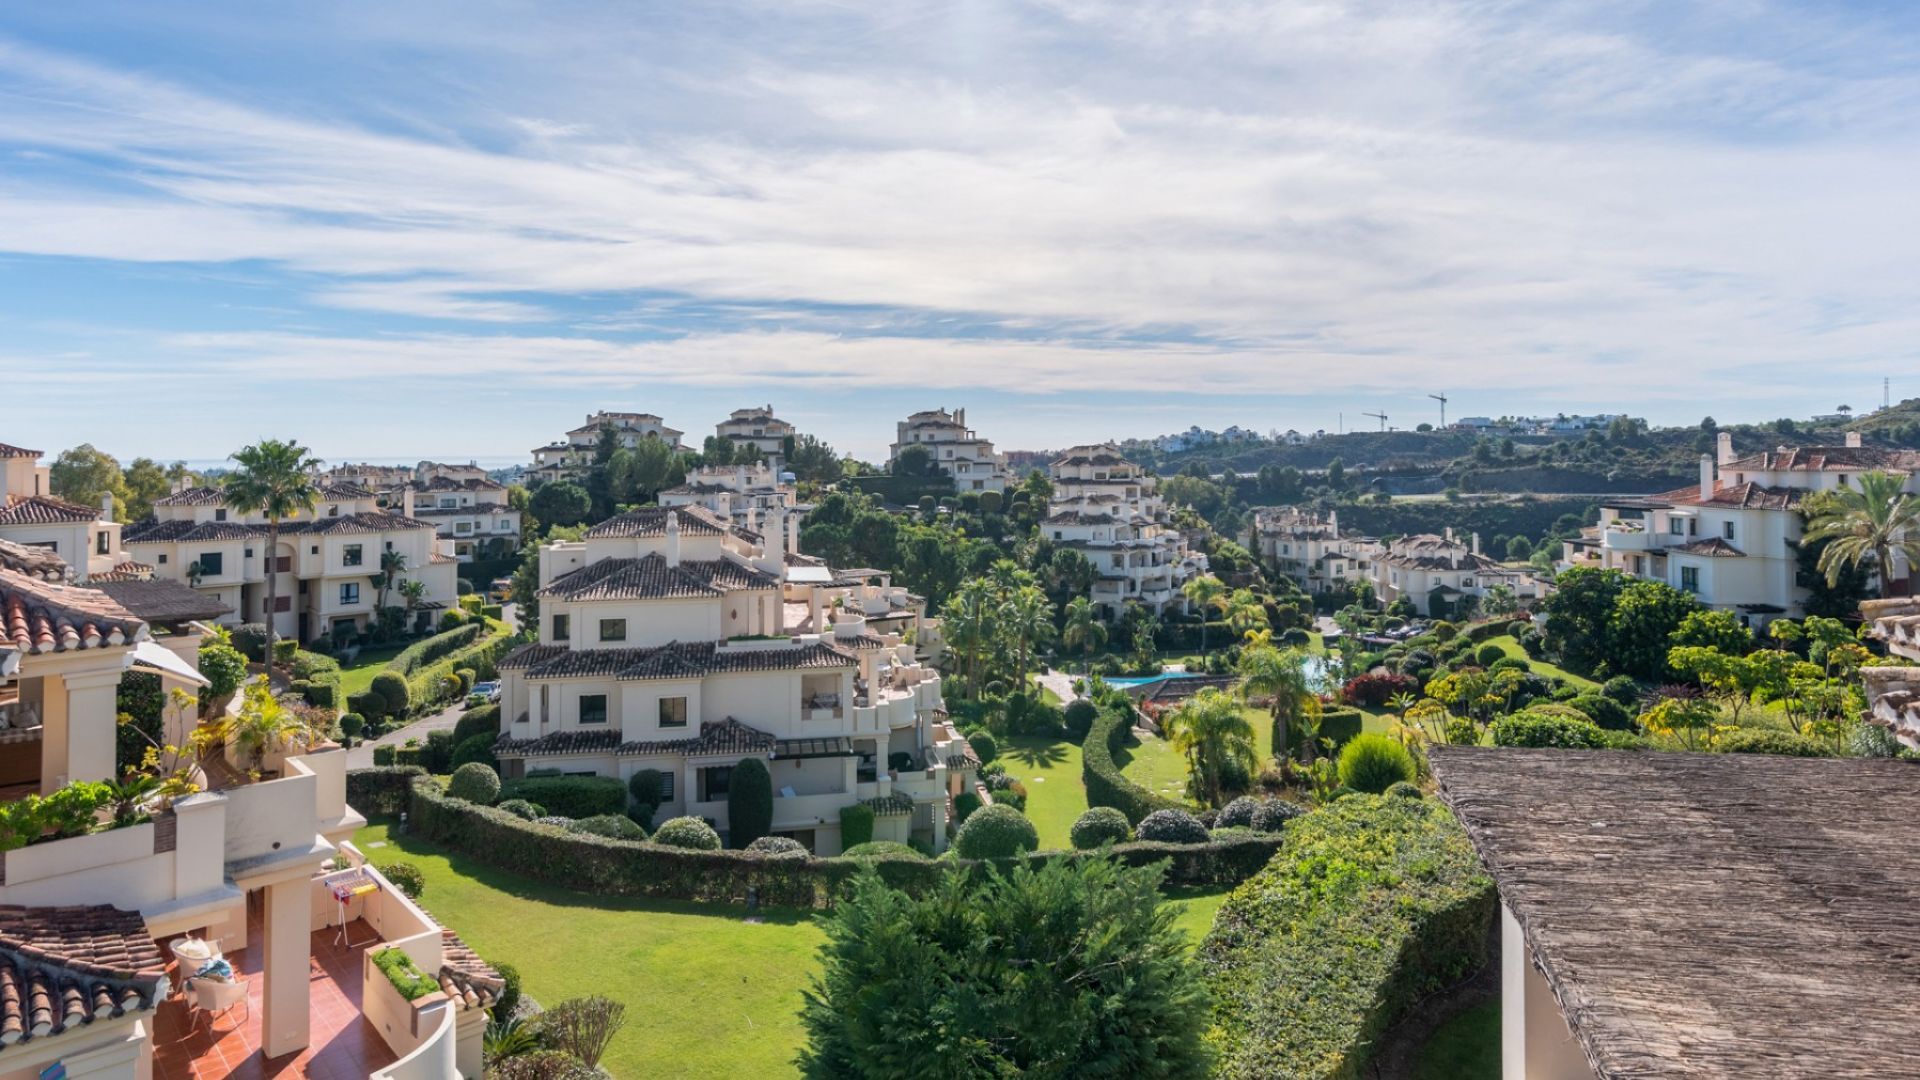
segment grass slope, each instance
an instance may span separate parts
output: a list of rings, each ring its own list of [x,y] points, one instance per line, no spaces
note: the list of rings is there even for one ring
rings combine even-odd
[[[1417,1056],[1413,1073],[1414,1080],[1499,1080],[1501,1073],[1501,1009],[1499,1000],[1495,999],[1472,1007],[1439,1027]]]
[[[372,681],[402,649],[402,647],[363,649],[351,665],[342,664],[339,702],[343,708],[346,696],[368,690]]]
[[[1528,661],[1532,671],[1543,676],[1564,678],[1569,684],[1585,690],[1599,690],[1600,684],[1591,679],[1574,674],[1545,660],[1530,658],[1517,641],[1510,635],[1501,635],[1488,639],[1487,643],[1497,645],[1506,655]]]
[[[1089,808],[1082,778],[1082,747],[1065,740],[1028,736],[1017,736],[1003,741],[1000,757],[1009,775],[1024,785],[1028,793],[1026,813],[1038,830],[1042,848],[1069,849],[1071,824]]]

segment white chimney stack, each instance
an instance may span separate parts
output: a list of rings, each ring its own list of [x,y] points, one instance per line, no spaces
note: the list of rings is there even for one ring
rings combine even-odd
[[[409,483],[402,485],[401,513],[403,517],[410,518],[414,516],[416,508],[414,486]]]
[[[1699,488],[1700,498],[1704,500],[1711,499],[1715,489],[1715,464],[1712,455],[1702,454],[1699,460]]]
[[[758,503],[749,499],[745,515],[745,528],[750,532],[759,533],[758,519]]]
[[[1723,466],[1731,463],[1735,456],[1731,434],[1723,431],[1717,435],[1717,456],[1719,464]]]
[[[665,560],[669,567],[677,568],[681,562],[680,541],[680,531],[678,523],[678,514],[671,510],[667,512],[665,528]]]
[[[102,493],[99,521],[110,522],[114,520],[114,509],[113,496],[110,492]]]
[[[1471,534],[1471,552],[1478,557],[1481,553],[1481,538],[1479,533],[1476,531]]]
[[[1862,446],[1862,434],[1856,431],[1846,432],[1845,439],[1845,445],[1850,448],[1858,448]]]
[[[791,512],[786,519],[786,550],[789,555],[799,555],[800,514]]]

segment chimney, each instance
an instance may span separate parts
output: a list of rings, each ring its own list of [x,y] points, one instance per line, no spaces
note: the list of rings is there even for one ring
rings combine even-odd
[[[412,483],[402,485],[401,516],[411,518],[415,515],[415,492]]]
[[[1479,533],[1476,531],[1471,534],[1471,551],[1476,556],[1481,555],[1481,538]]]
[[[1722,431],[1717,435],[1717,459],[1719,464],[1723,466],[1731,463],[1735,457],[1732,437],[1730,433]]]
[[[1713,456],[1702,453],[1699,460],[1699,493],[1701,500],[1711,499],[1715,489],[1715,466]]]
[[[1331,530],[1336,539],[1339,535],[1339,528],[1337,511],[1329,511],[1329,522]]]
[[[789,555],[797,555],[799,551],[798,543],[800,530],[800,514],[792,513],[787,516],[786,527],[786,550]]]
[[[1450,543],[1454,541],[1454,529],[1450,526],[1445,527],[1443,535],[1445,540]]]
[[[1860,448],[1862,445],[1862,437],[1860,433],[1856,431],[1846,432],[1845,439],[1845,446],[1851,448]]]
[[[758,503],[749,498],[745,516],[745,528],[750,532],[759,532],[758,517]]]
[[[100,521],[111,523],[114,519],[114,508],[113,497],[110,491],[102,494],[101,498]]]
[[[669,510],[666,517],[665,532],[665,560],[668,566],[674,568],[679,567],[681,559],[680,546],[680,532],[677,513]]]
[[[965,427],[965,409],[963,407],[954,409],[953,415],[954,423],[961,427]]]

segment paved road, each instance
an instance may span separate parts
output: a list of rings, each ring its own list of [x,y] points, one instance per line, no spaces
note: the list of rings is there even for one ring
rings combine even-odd
[[[348,750],[347,765],[348,770],[374,767],[373,747],[377,745],[402,745],[410,738],[416,738],[424,742],[429,732],[437,730],[450,730],[456,725],[464,708],[464,704],[456,704],[438,713],[418,720],[411,724],[391,732],[376,741],[363,742]]]

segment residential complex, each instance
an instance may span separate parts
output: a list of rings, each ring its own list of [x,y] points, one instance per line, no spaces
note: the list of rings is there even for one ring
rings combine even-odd
[[[511,554],[520,546],[522,513],[507,504],[507,487],[483,476],[456,479],[445,476],[408,480],[380,493],[381,507],[390,510],[402,507],[410,493],[414,508],[408,516],[434,524],[438,538],[451,544],[452,555],[460,562],[470,562],[477,558],[500,558]]]
[[[1863,471],[1890,471],[1907,475],[1906,491],[1917,491],[1914,475],[1920,472],[1920,452],[1864,448],[1858,434],[1849,433],[1844,446],[1786,448],[1743,456],[1734,455],[1730,434],[1720,433],[1716,456],[1701,455],[1699,485],[1652,496],[1614,499],[1602,503],[1600,523],[1563,545],[1561,565],[1602,567],[1669,584],[1697,596],[1706,607],[1735,613],[1756,628],[1777,618],[1802,616],[1807,590],[1798,583],[1798,543],[1805,523],[1799,505],[1808,493],[1848,488]],[[1903,591],[1911,568],[1897,555],[1892,572],[1896,591]]]
[[[1245,545],[1310,594],[1344,589],[1361,580],[1372,581],[1372,561],[1385,553],[1385,545],[1370,537],[1341,535],[1337,511],[1318,512],[1292,506],[1257,509]]]
[[[757,531],[761,521],[771,521],[778,512],[796,510],[795,486],[783,481],[773,465],[763,463],[751,465],[702,466],[689,472],[683,483],[659,492],[659,504],[665,507],[698,506],[750,532]]]
[[[939,409],[917,412],[897,424],[896,439],[890,448],[890,461],[898,463],[903,451],[916,446],[925,450],[933,467],[952,477],[956,491],[1004,491],[1009,480],[1005,457],[995,452],[993,444],[966,426],[965,408],[951,410]]]
[[[1424,534],[1397,539],[1371,560],[1371,573],[1375,595],[1384,606],[1405,598],[1420,614],[1443,618],[1458,617],[1498,588],[1505,588],[1518,603],[1541,599],[1549,588],[1530,572],[1502,567],[1497,561],[1482,554],[1479,534],[1475,532],[1465,544],[1455,539],[1451,528],[1442,535]]]
[[[567,432],[564,439],[532,450],[534,464],[528,472],[529,482],[537,484],[556,479],[569,479],[581,476],[593,462],[603,428],[612,428],[619,446],[630,449],[639,445],[642,440],[661,440],[678,453],[688,449],[681,441],[682,431],[667,427],[661,417],[648,413],[600,411],[588,415],[583,425]]]
[[[716,436],[740,446],[749,446],[763,455],[765,462],[777,471],[783,466],[787,438],[792,438],[796,433],[793,425],[774,416],[773,407],[769,405],[734,410],[728,419],[716,425]]]
[[[904,631],[914,629],[913,598],[870,577],[841,575],[796,552],[797,520],[778,511],[759,533],[751,533],[699,506],[641,509],[601,522],[578,541],[544,545],[540,551],[539,640],[502,659],[502,734],[495,751],[509,779],[539,768],[628,778],[642,769],[659,770],[666,783],[659,818],[693,814],[727,832],[730,770],[748,755],[766,758],[775,789],[773,832],[794,838],[822,855],[841,851],[839,811],[862,802],[877,812],[875,839],[920,838],[937,850],[947,844],[951,796],[970,789],[977,760],[945,716],[938,673],[923,664],[902,632],[875,633],[869,614]]]
[[[104,497],[101,507],[81,506],[51,495],[48,467],[38,464],[43,452],[0,443],[0,539],[48,551],[70,565],[79,578],[112,571],[120,564],[121,526],[115,522],[111,497]]]
[[[1041,530],[1055,545],[1082,551],[1097,572],[1090,598],[1107,613],[1118,615],[1131,603],[1156,611],[1188,608],[1180,588],[1191,578],[1207,571],[1206,555],[1190,550],[1183,534],[1170,524],[1170,517],[1157,490],[1158,480],[1110,445],[1089,445],[1067,449],[1048,467],[1054,490]]]
[[[413,466],[386,466],[346,463],[327,470],[326,481],[336,484],[351,484],[377,491],[390,490],[410,481],[424,483],[442,479],[460,483],[472,480],[488,480],[488,471],[473,461],[461,465],[422,460]]]
[[[268,573],[276,575],[275,632],[303,642],[364,631],[376,617],[382,591],[373,580],[389,551],[404,560],[405,567],[385,589],[387,606],[406,607],[415,623],[428,624],[457,599],[454,542],[438,540],[435,523],[414,517],[414,491],[404,487],[398,513],[378,508],[375,492],[352,485],[323,486],[313,515],[279,523],[278,548],[267,550],[271,530],[263,515],[230,510],[219,490],[207,487],[186,488],[156,500],[152,517],[128,526],[121,536],[128,556],[160,578],[184,582],[233,610],[227,622],[266,622]],[[416,602],[403,601],[400,581],[424,582],[425,595]]]

